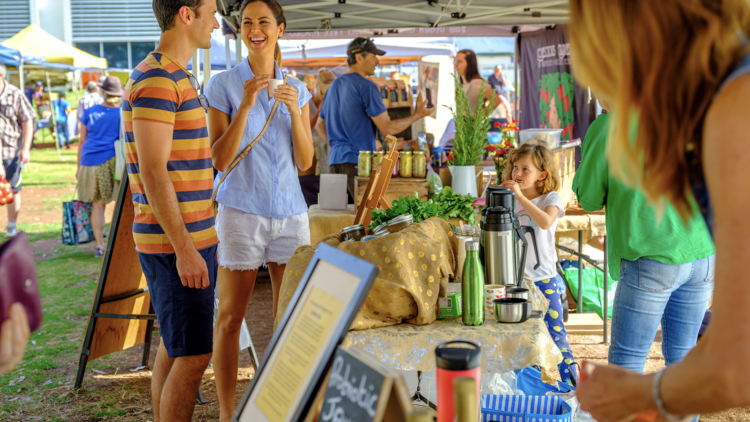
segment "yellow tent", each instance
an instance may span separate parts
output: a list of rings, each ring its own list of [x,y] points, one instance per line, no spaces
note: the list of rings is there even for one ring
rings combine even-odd
[[[1,43],[4,46],[31,54],[42,55],[47,62],[65,64],[83,68],[94,68],[107,69],[107,60],[99,57],[94,56],[65,43],[33,24],[31,24],[11,38]]]

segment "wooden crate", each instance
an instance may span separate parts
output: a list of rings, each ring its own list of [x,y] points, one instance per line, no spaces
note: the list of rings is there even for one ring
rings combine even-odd
[[[428,197],[428,181],[424,178],[403,178],[399,177],[391,179],[385,194],[385,198],[390,204],[400,196],[413,196],[415,191],[418,192],[419,196],[423,201],[427,201]],[[365,177],[356,177],[354,187],[355,197],[354,201],[357,208],[361,202],[368,184],[369,178]]]

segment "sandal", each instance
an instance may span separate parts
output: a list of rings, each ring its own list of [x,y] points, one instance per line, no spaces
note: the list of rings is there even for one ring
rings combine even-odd
[[[96,249],[95,258],[103,258],[105,251],[105,249],[103,248],[99,248],[97,247]]]

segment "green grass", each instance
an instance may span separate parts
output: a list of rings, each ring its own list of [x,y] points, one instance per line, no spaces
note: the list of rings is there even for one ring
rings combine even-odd
[[[15,394],[20,390],[28,394],[59,386],[64,382],[63,375],[50,372],[67,364],[77,361],[76,356],[80,351],[81,340],[96,286],[96,280],[102,261],[76,249],[37,263],[37,270],[44,313],[44,321],[42,327],[31,335],[23,361],[14,371],[0,376],[0,394]],[[0,409],[0,419],[5,419],[3,413],[23,404],[19,401],[9,403]],[[11,386],[10,381],[17,380],[22,376],[26,379]]]
[[[42,149],[32,149],[31,154],[30,163],[26,165],[22,173],[24,189],[47,188],[63,189],[75,185],[76,181],[75,177],[77,166],[77,150],[60,150],[60,158],[54,148],[44,148]]]

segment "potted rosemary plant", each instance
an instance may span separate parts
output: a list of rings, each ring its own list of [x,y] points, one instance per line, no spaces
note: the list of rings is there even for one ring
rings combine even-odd
[[[473,110],[470,106],[468,98],[457,76],[453,74],[455,85],[455,110],[449,106],[445,106],[450,110],[454,118],[456,131],[453,149],[449,155],[447,162],[452,175],[452,187],[455,192],[462,195],[470,194],[477,198],[475,166],[481,162],[484,154],[490,128],[490,116],[492,111],[489,107],[485,107],[481,96]]]

